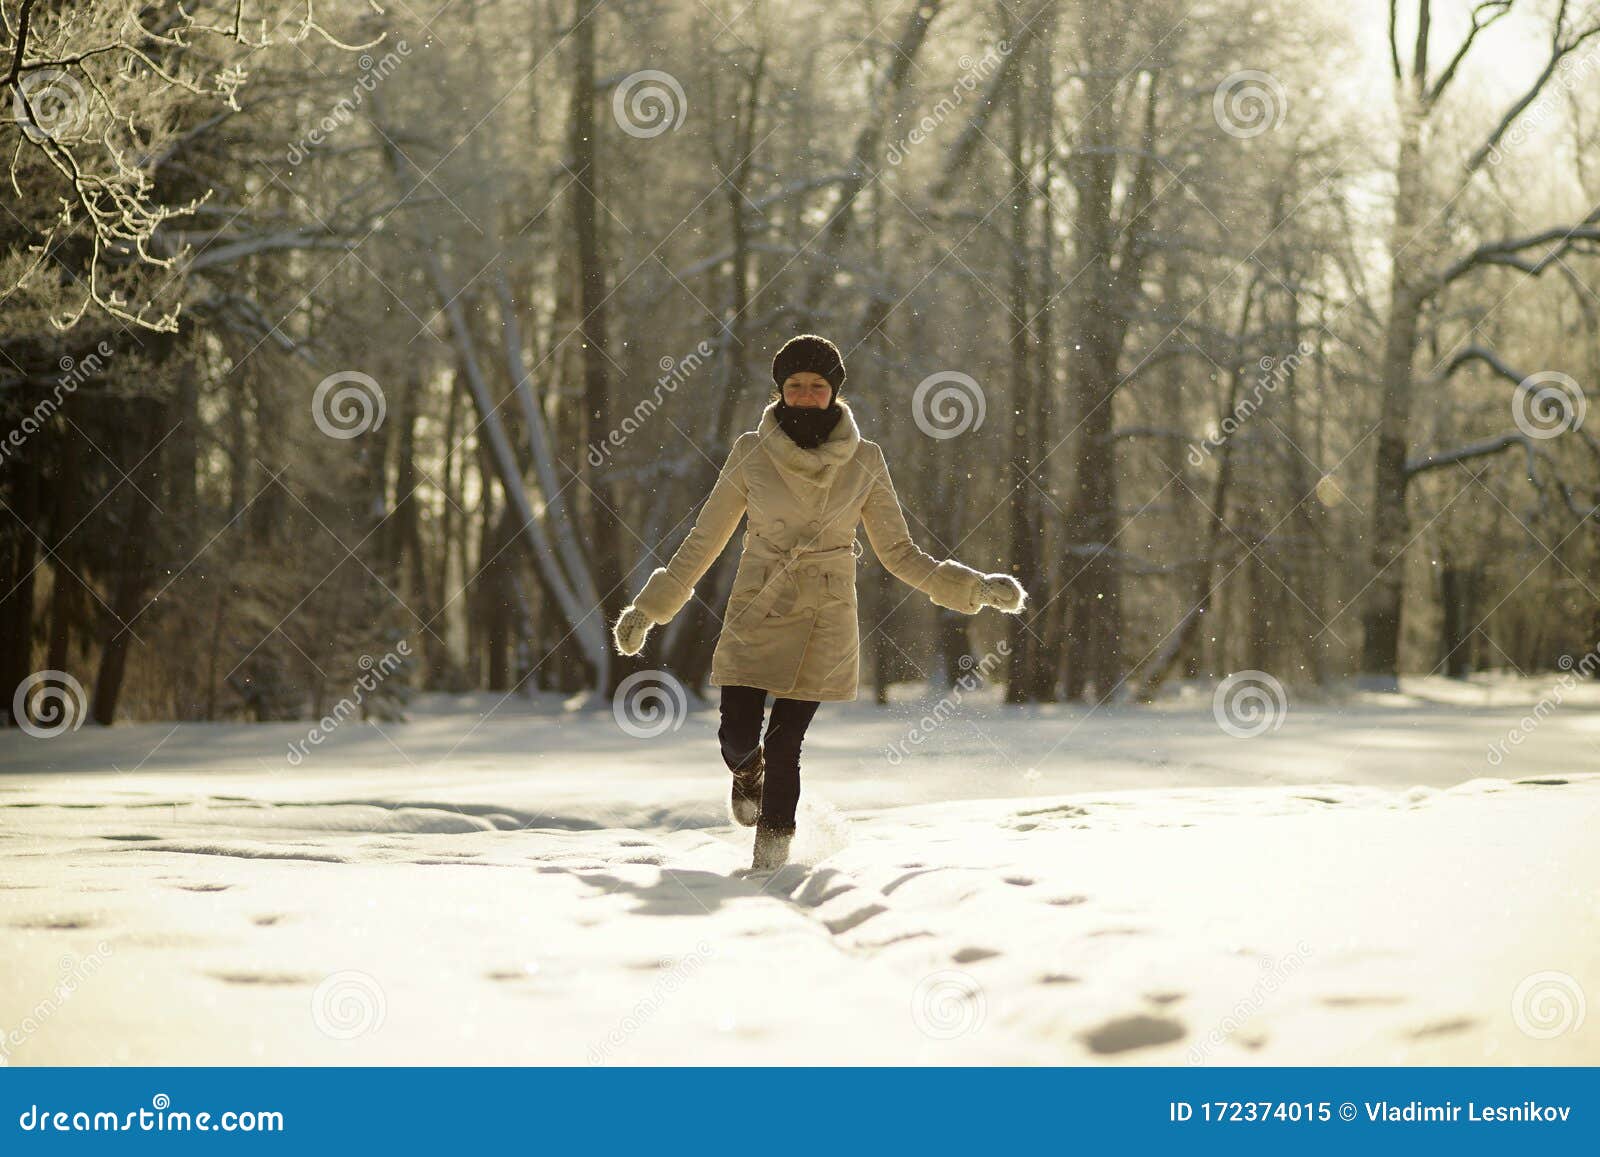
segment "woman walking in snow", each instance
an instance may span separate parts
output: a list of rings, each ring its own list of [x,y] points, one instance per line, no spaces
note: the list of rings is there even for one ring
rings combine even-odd
[[[936,560],[912,542],[880,445],[863,438],[848,404],[838,396],[846,375],[838,347],[819,335],[803,334],[788,341],[773,359],[774,394],[756,429],[739,435],[696,522],[667,565],[655,569],[633,603],[624,608],[613,626],[614,643],[625,656],[639,653],[651,626],[670,623],[747,513],[748,523],[708,682],[721,688],[719,744],[732,777],[730,809],[737,823],[757,827],[752,869],[773,870],[786,864],[800,790],[799,761],[802,738],[821,702],[856,699],[859,640],[855,575],[860,546],[854,530],[861,523],[885,569],[941,606],[972,615],[987,605],[1011,614],[1021,611],[1027,594],[1009,573],[981,573],[951,558]],[[763,739],[763,714],[768,693],[775,696]]]

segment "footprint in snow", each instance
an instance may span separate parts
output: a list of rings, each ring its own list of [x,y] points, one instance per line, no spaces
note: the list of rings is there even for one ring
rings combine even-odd
[[[280,986],[309,985],[313,983],[313,978],[299,974],[249,971],[211,972],[212,977],[226,983],[238,985]]]
[[[972,963],[1002,955],[998,950],[975,946],[969,946],[954,953],[951,958],[953,962],[961,964]]]
[[[848,932],[887,910],[884,906],[875,903],[871,903],[837,917],[823,920],[824,925],[830,933],[837,935]]]
[[[1084,1034],[1082,1038],[1090,1050],[1098,1054],[1113,1054],[1170,1043],[1181,1039],[1185,1034],[1184,1026],[1176,1020],[1141,1013],[1115,1018]]]
[[[59,931],[83,930],[95,927],[95,921],[86,917],[41,917],[12,923],[11,927],[24,930]]]
[[[1403,1003],[1406,998],[1395,995],[1373,994],[1368,995],[1354,994],[1352,995],[1334,995],[1321,998],[1320,1003],[1327,1007],[1336,1008],[1355,1008],[1392,1005]]]
[[[1478,1022],[1472,1017],[1459,1017],[1432,1022],[1421,1026],[1406,1034],[1410,1039],[1420,1040],[1432,1037],[1451,1035],[1471,1029]]]

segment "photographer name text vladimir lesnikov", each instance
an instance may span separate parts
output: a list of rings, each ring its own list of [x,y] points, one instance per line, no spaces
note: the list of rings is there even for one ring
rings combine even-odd
[[[1434,1104],[1413,1101],[1403,1104],[1392,1104],[1388,1102],[1365,1102],[1366,1115],[1370,1121],[1403,1123],[1414,1122],[1566,1122],[1570,1114],[1570,1106],[1548,1106],[1529,1101],[1513,1105],[1480,1105],[1469,1101],[1464,1107],[1453,1102]]]

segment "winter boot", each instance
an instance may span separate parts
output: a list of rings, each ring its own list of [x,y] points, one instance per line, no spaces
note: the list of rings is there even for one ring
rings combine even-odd
[[[760,809],[765,768],[764,761],[764,750],[758,746],[755,756],[746,767],[734,770],[729,809],[733,819],[737,824],[748,827],[756,825]]]
[[[751,871],[767,872],[779,870],[787,863],[790,844],[795,831],[794,827],[780,828],[763,821],[757,824]]]

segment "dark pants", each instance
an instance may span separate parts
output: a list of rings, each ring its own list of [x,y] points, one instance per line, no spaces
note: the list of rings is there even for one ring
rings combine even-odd
[[[793,829],[800,790],[799,761],[802,738],[821,703],[775,697],[763,740],[761,733],[767,690],[741,686],[721,686],[719,743],[724,761],[731,771],[747,766],[761,745],[764,749],[765,771],[760,817],[762,824],[781,829]]]

